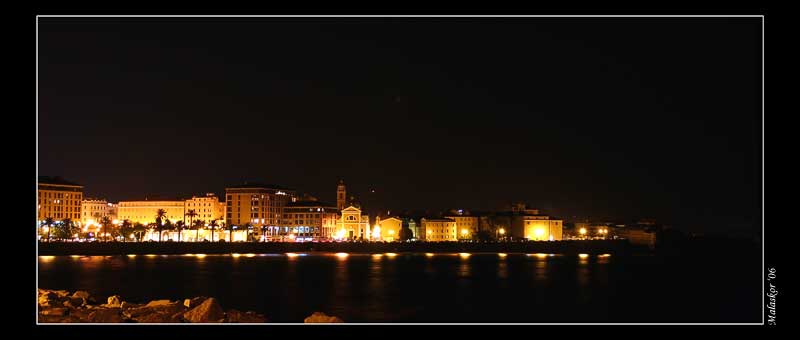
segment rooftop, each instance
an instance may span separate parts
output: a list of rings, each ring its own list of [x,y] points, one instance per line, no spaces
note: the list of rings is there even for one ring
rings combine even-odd
[[[278,185],[273,184],[269,184],[258,182],[247,182],[238,185],[230,186],[226,187],[226,189],[236,189],[255,188],[259,188],[272,189],[283,190],[294,191],[294,189]]]
[[[307,201],[303,201],[291,202],[287,203],[287,207],[335,207],[335,205],[320,201],[315,201],[305,200]]]
[[[65,185],[76,186],[81,186],[82,188],[82,185],[72,182],[66,180],[58,176],[53,177],[49,176],[39,176],[38,179],[38,183],[41,184]]]

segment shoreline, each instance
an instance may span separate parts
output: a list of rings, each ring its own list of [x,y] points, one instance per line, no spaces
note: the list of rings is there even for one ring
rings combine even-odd
[[[218,300],[213,297],[202,296],[176,300],[163,299],[153,300],[146,303],[135,303],[124,301],[120,295],[113,295],[106,298],[92,295],[86,291],[77,290],[72,293],[66,290],[55,290],[38,288],[38,304],[37,323],[42,324],[74,323],[95,324],[109,323],[122,324],[174,324],[197,323],[227,323],[260,324],[270,323],[269,319],[262,314],[251,311],[241,311],[234,309],[223,309]],[[322,312],[315,312],[298,323],[343,323],[340,318],[327,315]]]
[[[45,256],[78,255],[82,256],[105,255],[173,255],[196,254],[264,254],[303,253],[334,253],[363,254],[386,253],[541,253],[570,255],[585,254],[595,255],[600,254],[636,255],[641,254],[651,255],[655,253],[646,247],[633,245],[625,240],[601,240],[583,241],[561,241],[482,243],[447,242],[427,243],[347,243],[323,242],[319,243],[309,242],[304,243],[284,242],[236,242],[232,243],[190,242],[38,242],[38,255]]]

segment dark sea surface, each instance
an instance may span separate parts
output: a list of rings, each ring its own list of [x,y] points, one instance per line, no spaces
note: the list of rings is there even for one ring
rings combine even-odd
[[[294,255],[278,254],[205,255],[69,256],[39,256],[38,287],[50,289],[84,290],[101,297],[117,294],[125,301],[142,302],[158,299],[180,299],[197,296],[217,297],[224,308],[258,311],[274,322],[300,322],[316,310],[337,316],[348,322],[453,322],[464,323],[487,322],[539,323],[610,322],[761,322],[762,299],[760,258],[740,255],[702,257],[694,256],[664,257],[649,255],[636,256],[598,255],[520,254],[475,253],[468,255],[411,253],[337,256],[332,253]]]

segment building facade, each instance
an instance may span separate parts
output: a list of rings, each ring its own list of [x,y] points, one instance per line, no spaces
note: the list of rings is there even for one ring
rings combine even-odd
[[[225,224],[240,227],[249,224],[252,228],[253,233],[256,237],[263,238],[266,231],[261,227],[276,228],[281,226],[285,207],[288,203],[297,201],[296,192],[291,189],[275,185],[258,183],[246,184],[226,188],[226,203]]]
[[[457,234],[458,232],[457,238],[463,240],[467,239],[471,239],[478,233],[479,229],[480,221],[479,217],[475,216],[471,216],[464,214],[461,215],[457,214],[452,215],[446,215],[445,218],[451,219],[456,222]]]
[[[283,220],[280,226],[276,227],[266,227],[264,234],[264,240],[292,240],[315,241],[328,239],[332,239],[334,235],[338,220],[338,215],[336,207],[326,203],[318,201],[297,201],[295,202],[289,202],[284,209]]]
[[[371,232],[371,240],[376,241],[383,241],[390,242],[399,241],[400,231],[403,225],[403,220],[396,217],[389,217],[382,219],[380,217],[376,217],[375,225]]]
[[[58,177],[51,177],[41,176],[38,179],[37,192],[37,220],[40,225],[48,218],[52,218],[55,221],[61,221],[65,219],[69,219],[80,224],[82,214],[83,186],[78,184],[67,181]]]
[[[340,211],[342,212],[336,226],[336,231],[334,235],[334,239],[339,240],[370,240],[370,233],[369,216],[365,214],[362,214],[362,209],[352,205]]]
[[[194,216],[193,220],[201,220],[207,223],[215,221],[222,226],[225,221],[225,202],[220,202],[218,197],[212,193],[208,193],[204,196],[193,196],[192,198],[185,201],[184,212],[184,217],[183,221],[188,225],[193,221],[186,215],[190,210],[194,210],[196,216]]]
[[[551,217],[544,215],[537,215],[533,216],[522,216],[524,228],[523,233],[523,237],[529,240],[538,241],[543,241],[547,240],[551,241],[558,240],[562,240],[563,221],[549,218]]]
[[[110,203],[105,200],[95,199],[90,199],[88,200],[83,200],[81,206],[81,221],[84,225],[89,224],[99,223],[103,217],[107,217],[112,221],[118,219],[118,204]]]
[[[162,208],[166,211],[165,218],[173,224],[178,221],[183,221],[185,217],[185,200],[167,200],[151,201],[146,200],[142,201],[120,201],[118,205],[118,221],[128,220],[132,223],[140,223],[146,225],[155,223],[157,211]]]
[[[457,228],[455,220],[447,218],[422,218],[420,222],[421,226],[421,233],[425,241],[430,242],[453,241],[457,241]]]

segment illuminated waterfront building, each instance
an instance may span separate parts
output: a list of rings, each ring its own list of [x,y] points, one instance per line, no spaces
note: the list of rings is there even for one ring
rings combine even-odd
[[[107,217],[112,220],[116,220],[118,217],[118,204],[110,203],[105,200],[97,199],[89,199],[87,200],[83,200],[81,206],[81,222],[85,224],[99,222],[103,217]]]
[[[382,219],[378,216],[371,231],[371,240],[376,241],[382,241],[391,242],[399,240],[399,236],[403,225],[403,220],[396,217],[389,217]]]
[[[245,184],[226,188],[226,206],[225,223],[233,226],[242,227],[248,224],[252,227],[252,234],[260,238],[264,236],[261,226],[276,228],[281,226],[285,207],[288,203],[297,201],[296,192],[292,189],[276,185],[259,183],[245,183]]]
[[[185,201],[184,214],[183,222],[188,224],[192,221],[186,214],[192,209],[197,214],[192,220],[200,220],[210,223],[213,221],[223,224],[225,220],[225,209],[224,202],[220,202],[217,196],[212,193],[208,193],[204,196],[193,196],[192,198]]]
[[[528,209],[524,203],[517,203],[512,208],[510,213],[499,214],[510,217],[509,230],[508,232],[511,237],[522,238],[529,240],[544,241],[562,240],[563,221],[544,214],[540,214],[538,209]]]
[[[267,240],[283,240],[292,239],[311,240],[316,241],[322,239],[331,239],[335,236],[335,231],[338,220],[338,213],[336,207],[326,203],[314,200],[289,202],[284,209],[283,218],[281,225],[277,227],[266,227],[265,231]]]
[[[68,218],[80,225],[83,194],[83,186],[78,184],[67,181],[59,177],[55,177],[39,176],[37,188],[37,219],[41,225],[47,218],[51,218],[55,221],[60,221]]]
[[[476,235],[479,230],[480,222],[480,218],[477,216],[473,216],[463,210],[452,210],[451,213],[444,216],[446,218],[454,220],[456,222],[457,234],[457,239],[472,239]]]
[[[356,240],[370,240],[370,233],[369,216],[365,214],[362,214],[362,210],[358,207],[354,205],[351,205],[341,211],[341,214],[336,226],[336,231],[334,235],[334,239],[341,240],[341,239]]]
[[[132,223],[140,223],[145,225],[155,223],[157,211],[163,208],[166,212],[164,218],[173,223],[184,220],[184,216],[185,200],[143,200],[141,201],[120,201],[118,205],[118,221],[128,220]]]
[[[422,239],[429,242],[452,241],[458,241],[456,222],[455,220],[447,218],[421,218],[421,233]]]

